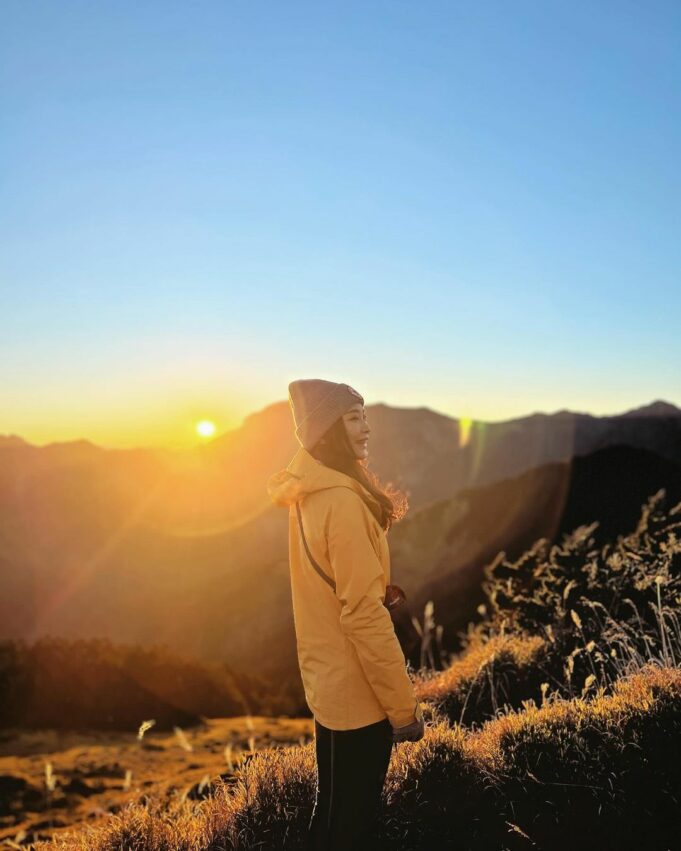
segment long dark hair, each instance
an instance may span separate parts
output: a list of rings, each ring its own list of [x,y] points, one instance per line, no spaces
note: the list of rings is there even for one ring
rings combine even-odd
[[[379,508],[370,505],[372,512],[384,530],[388,531],[393,523],[403,518],[409,508],[406,494],[390,485],[382,485],[375,473],[366,466],[366,460],[357,458],[355,454],[347,432],[342,416],[330,427],[310,451],[313,456],[327,466],[352,477],[365,487],[379,502]]]

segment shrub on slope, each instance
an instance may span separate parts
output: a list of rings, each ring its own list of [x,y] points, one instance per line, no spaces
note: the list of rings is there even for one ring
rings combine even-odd
[[[615,684],[611,694],[598,694],[594,699],[548,700],[540,708],[528,702],[523,709],[486,722],[479,731],[470,732],[441,720],[433,724],[420,742],[400,744],[393,753],[384,792],[381,830],[374,847],[399,851],[418,849],[469,849],[473,851],[599,849],[666,851],[681,848],[678,827],[681,768],[678,745],[681,734],[681,669],[649,666]],[[243,766],[235,786],[217,780],[214,795],[200,802],[180,802],[169,812],[130,805],[95,832],[59,838],[52,844],[39,843],[36,849],[57,848],[66,851],[175,851],[231,849],[301,849],[314,798],[314,744],[304,746],[260,751]]]
[[[508,713],[485,723],[481,730],[462,736],[460,729],[441,724],[420,742],[401,748],[394,759],[387,785],[386,847],[398,849],[436,848],[507,849],[642,849],[649,851],[680,848],[681,764],[678,744],[681,733],[681,669],[650,666],[615,684],[612,694],[589,699],[552,699],[540,707],[529,702],[521,711]]]
[[[644,507],[635,532],[597,549],[591,534],[596,524],[577,528],[560,543],[550,547],[542,538],[516,562],[506,561],[503,553],[487,568],[484,586],[488,601],[485,620],[470,627],[464,639],[464,650],[449,668],[418,683],[419,696],[435,702],[451,720],[469,724],[493,716],[501,706],[519,707],[524,699],[539,699],[546,690],[564,697],[593,693],[600,687],[609,691],[620,676],[636,671],[651,660],[666,665],[681,665],[681,622],[678,615],[681,598],[681,503],[665,512],[665,493],[659,490]]]

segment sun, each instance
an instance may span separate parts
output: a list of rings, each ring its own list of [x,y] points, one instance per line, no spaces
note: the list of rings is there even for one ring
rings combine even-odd
[[[197,434],[201,437],[205,438],[212,437],[214,434],[216,429],[215,425],[212,421],[206,420],[201,420],[196,424],[195,429]]]

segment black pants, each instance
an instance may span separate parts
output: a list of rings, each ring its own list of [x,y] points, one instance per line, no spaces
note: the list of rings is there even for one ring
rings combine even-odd
[[[315,738],[317,769],[317,783],[316,798],[309,828],[307,851],[364,851],[371,848],[371,834],[376,824],[382,789],[390,760],[392,745],[392,725],[385,719],[357,729],[336,731],[323,726],[315,718]]]

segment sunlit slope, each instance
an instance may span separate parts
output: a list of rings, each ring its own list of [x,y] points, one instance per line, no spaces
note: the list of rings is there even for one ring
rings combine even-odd
[[[681,502],[671,505],[662,491],[644,505],[634,532],[602,545],[595,542],[593,526],[581,527],[552,547],[540,542],[516,561],[499,560],[487,571],[485,617],[469,630],[467,647],[445,672],[422,672],[415,684],[429,725],[421,742],[400,744],[393,753],[383,797],[380,830],[374,846],[379,849],[463,848],[478,849],[653,849],[678,848],[681,714],[681,639],[678,616],[681,593]],[[314,799],[314,745],[265,748],[236,770],[236,783],[216,777],[208,796],[201,802],[153,800],[134,804],[88,837],[81,833],[61,837],[55,848],[97,850],[134,844],[141,851],[170,847],[299,849]]]
[[[211,661],[223,661],[236,669],[299,682],[290,598],[286,511],[270,505],[250,519],[222,532],[189,537],[172,535],[138,522],[96,544],[84,510],[75,513],[67,529],[54,520],[38,550],[25,539],[18,563],[7,562],[0,583],[13,603],[1,627],[5,636],[16,634],[29,638],[47,634],[75,637],[108,636],[111,640],[142,644],[165,643],[181,652]],[[390,531],[393,579],[408,591],[408,608],[396,615],[396,626],[406,653],[418,664],[420,640],[409,617],[420,616],[426,601],[431,600],[449,646],[455,648],[456,635],[474,615],[481,600],[484,568],[501,551],[516,557],[543,536],[553,541],[578,522],[602,521],[608,534],[629,532],[643,500],[660,486],[667,486],[671,497],[681,496],[681,471],[673,464],[641,450],[614,447],[566,464],[551,464],[489,486],[461,491],[457,496],[413,511]]]

